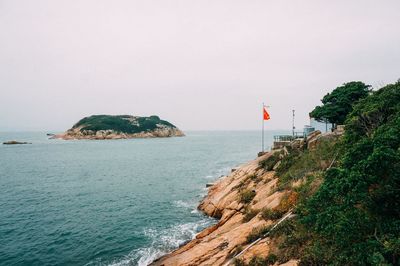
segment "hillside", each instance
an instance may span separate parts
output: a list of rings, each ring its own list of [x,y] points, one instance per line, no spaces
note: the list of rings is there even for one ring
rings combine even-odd
[[[287,213],[294,208],[304,198],[312,194],[321,183],[321,175],[329,166],[334,158],[337,151],[337,143],[341,135],[333,133],[323,134],[317,132],[308,139],[309,149],[303,150],[304,142],[295,141],[291,147],[273,151],[259,157],[255,160],[247,163],[237,168],[229,175],[221,178],[210,188],[208,194],[199,205],[199,209],[208,215],[220,219],[217,224],[204,230],[197,235],[195,239],[173,252],[155,261],[152,265],[222,265],[226,264],[245,265],[271,265],[275,264],[298,265],[297,256],[293,256],[293,252],[288,254],[280,251],[279,247],[281,239],[275,239],[266,237],[250,248],[251,243],[266,233]],[[234,257],[244,251],[239,257]]]
[[[184,136],[183,132],[181,131],[175,126],[169,122],[161,119],[157,116],[143,117],[127,115],[91,115],[93,116],[86,117],[80,120],[70,129],[65,132],[65,133],[53,136],[52,138],[59,138],[68,140],[71,139],[116,139],[139,138],[161,137]]]
[[[304,141],[296,140],[288,147],[267,153],[235,170],[229,175],[221,178],[210,188],[207,196],[198,207],[207,215],[220,219],[217,224],[202,231],[191,241],[177,250],[158,259],[151,265],[235,265],[239,266],[280,265],[400,265],[400,82],[385,86],[377,91],[370,91],[365,95],[356,100],[346,115],[344,132],[326,133],[314,132]],[[336,108],[334,100],[319,108]]]

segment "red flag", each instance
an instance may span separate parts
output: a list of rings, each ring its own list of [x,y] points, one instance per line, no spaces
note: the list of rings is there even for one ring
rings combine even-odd
[[[265,120],[269,120],[270,118],[270,116],[265,107],[263,107],[263,119]]]

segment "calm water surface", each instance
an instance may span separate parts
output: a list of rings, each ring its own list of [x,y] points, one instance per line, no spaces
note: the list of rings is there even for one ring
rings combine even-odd
[[[0,133],[0,141],[14,140],[31,141],[32,145],[0,145],[0,265],[146,265],[156,258],[194,237],[197,232],[215,222],[196,211],[199,200],[206,194],[205,184],[229,172],[232,167],[255,158],[260,146],[260,132],[187,132],[187,136],[180,138],[91,141],[74,141],[48,140],[44,133]],[[271,144],[273,135],[283,132],[266,132],[266,143]]]

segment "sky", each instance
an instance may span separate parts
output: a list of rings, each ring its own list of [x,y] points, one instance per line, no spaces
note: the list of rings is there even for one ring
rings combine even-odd
[[[334,1],[318,0],[275,0],[195,0],[80,0],[0,0],[0,131],[65,131],[80,119],[93,114],[129,114],[142,116],[157,115],[184,130],[260,130],[262,115],[262,102],[268,105],[271,118],[265,125],[266,129],[291,129],[292,109],[296,109],[296,127],[300,129],[309,122],[308,115],[324,95],[347,81],[360,80],[377,88],[400,79],[400,0],[338,0]]]

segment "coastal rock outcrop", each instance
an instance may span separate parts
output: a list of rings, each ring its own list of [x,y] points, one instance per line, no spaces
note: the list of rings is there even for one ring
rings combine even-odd
[[[154,261],[151,266],[212,265],[280,265],[291,266],[298,265],[299,261],[293,258],[293,255],[287,255],[281,249],[282,237],[265,237],[266,232],[270,231],[287,217],[295,217],[292,212],[300,197],[304,197],[304,186],[311,194],[321,183],[321,178],[308,179],[312,174],[319,176],[320,171],[325,171],[330,164],[335,151],[330,148],[341,135],[337,134],[315,132],[309,140],[319,139],[312,146],[312,150],[302,153],[304,147],[291,146],[261,154],[258,158],[235,169],[228,175],[221,178],[209,187],[208,193],[197,208],[207,215],[219,219],[216,224],[203,230],[192,240],[178,249]],[[253,262],[260,259],[264,262],[257,264]],[[319,145],[326,145],[319,150]],[[290,158],[297,158],[299,163]],[[259,242],[253,242],[260,238]],[[298,191],[303,191],[301,195]]]
[[[197,235],[196,238],[177,250],[155,261],[150,265],[224,265],[237,253],[248,245],[248,237],[256,228],[263,228],[272,224],[272,220],[264,219],[260,213],[249,219],[247,214],[253,210],[272,209],[279,206],[282,198],[287,192],[281,191],[276,191],[276,187],[277,179],[274,175],[274,171],[266,171],[260,167],[260,162],[273,155],[273,153],[266,153],[255,160],[241,166],[234,171],[229,175],[221,178],[214,185],[210,187],[208,194],[200,204],[198,208],[206,214],[219,219],[218,223],[204,230]],[[252,256],[259,254],[267,255],[272,247],[267,240],[263,240],[248,250],[242,255],[243,259],[249,261]],[[255,191],[254,196],[250,199],[243,200],[243,194],[249,191]]]
[[[2,143],[5,145],[13,145],[28,144],[32,144],[28,142],[23,142],[12,140],[13,141],[7,141]]]
[[[93,139],[97,140],[114,139],[145,138],[184,136],[184,133],[168,121],[162,120],[157,116],[143,117],[127,115],[95,115],[86,117],[77,122],[73,127],[64,133],[55,135],[50,138],[55,139],[62,139],[66,140],[81,139]]]

